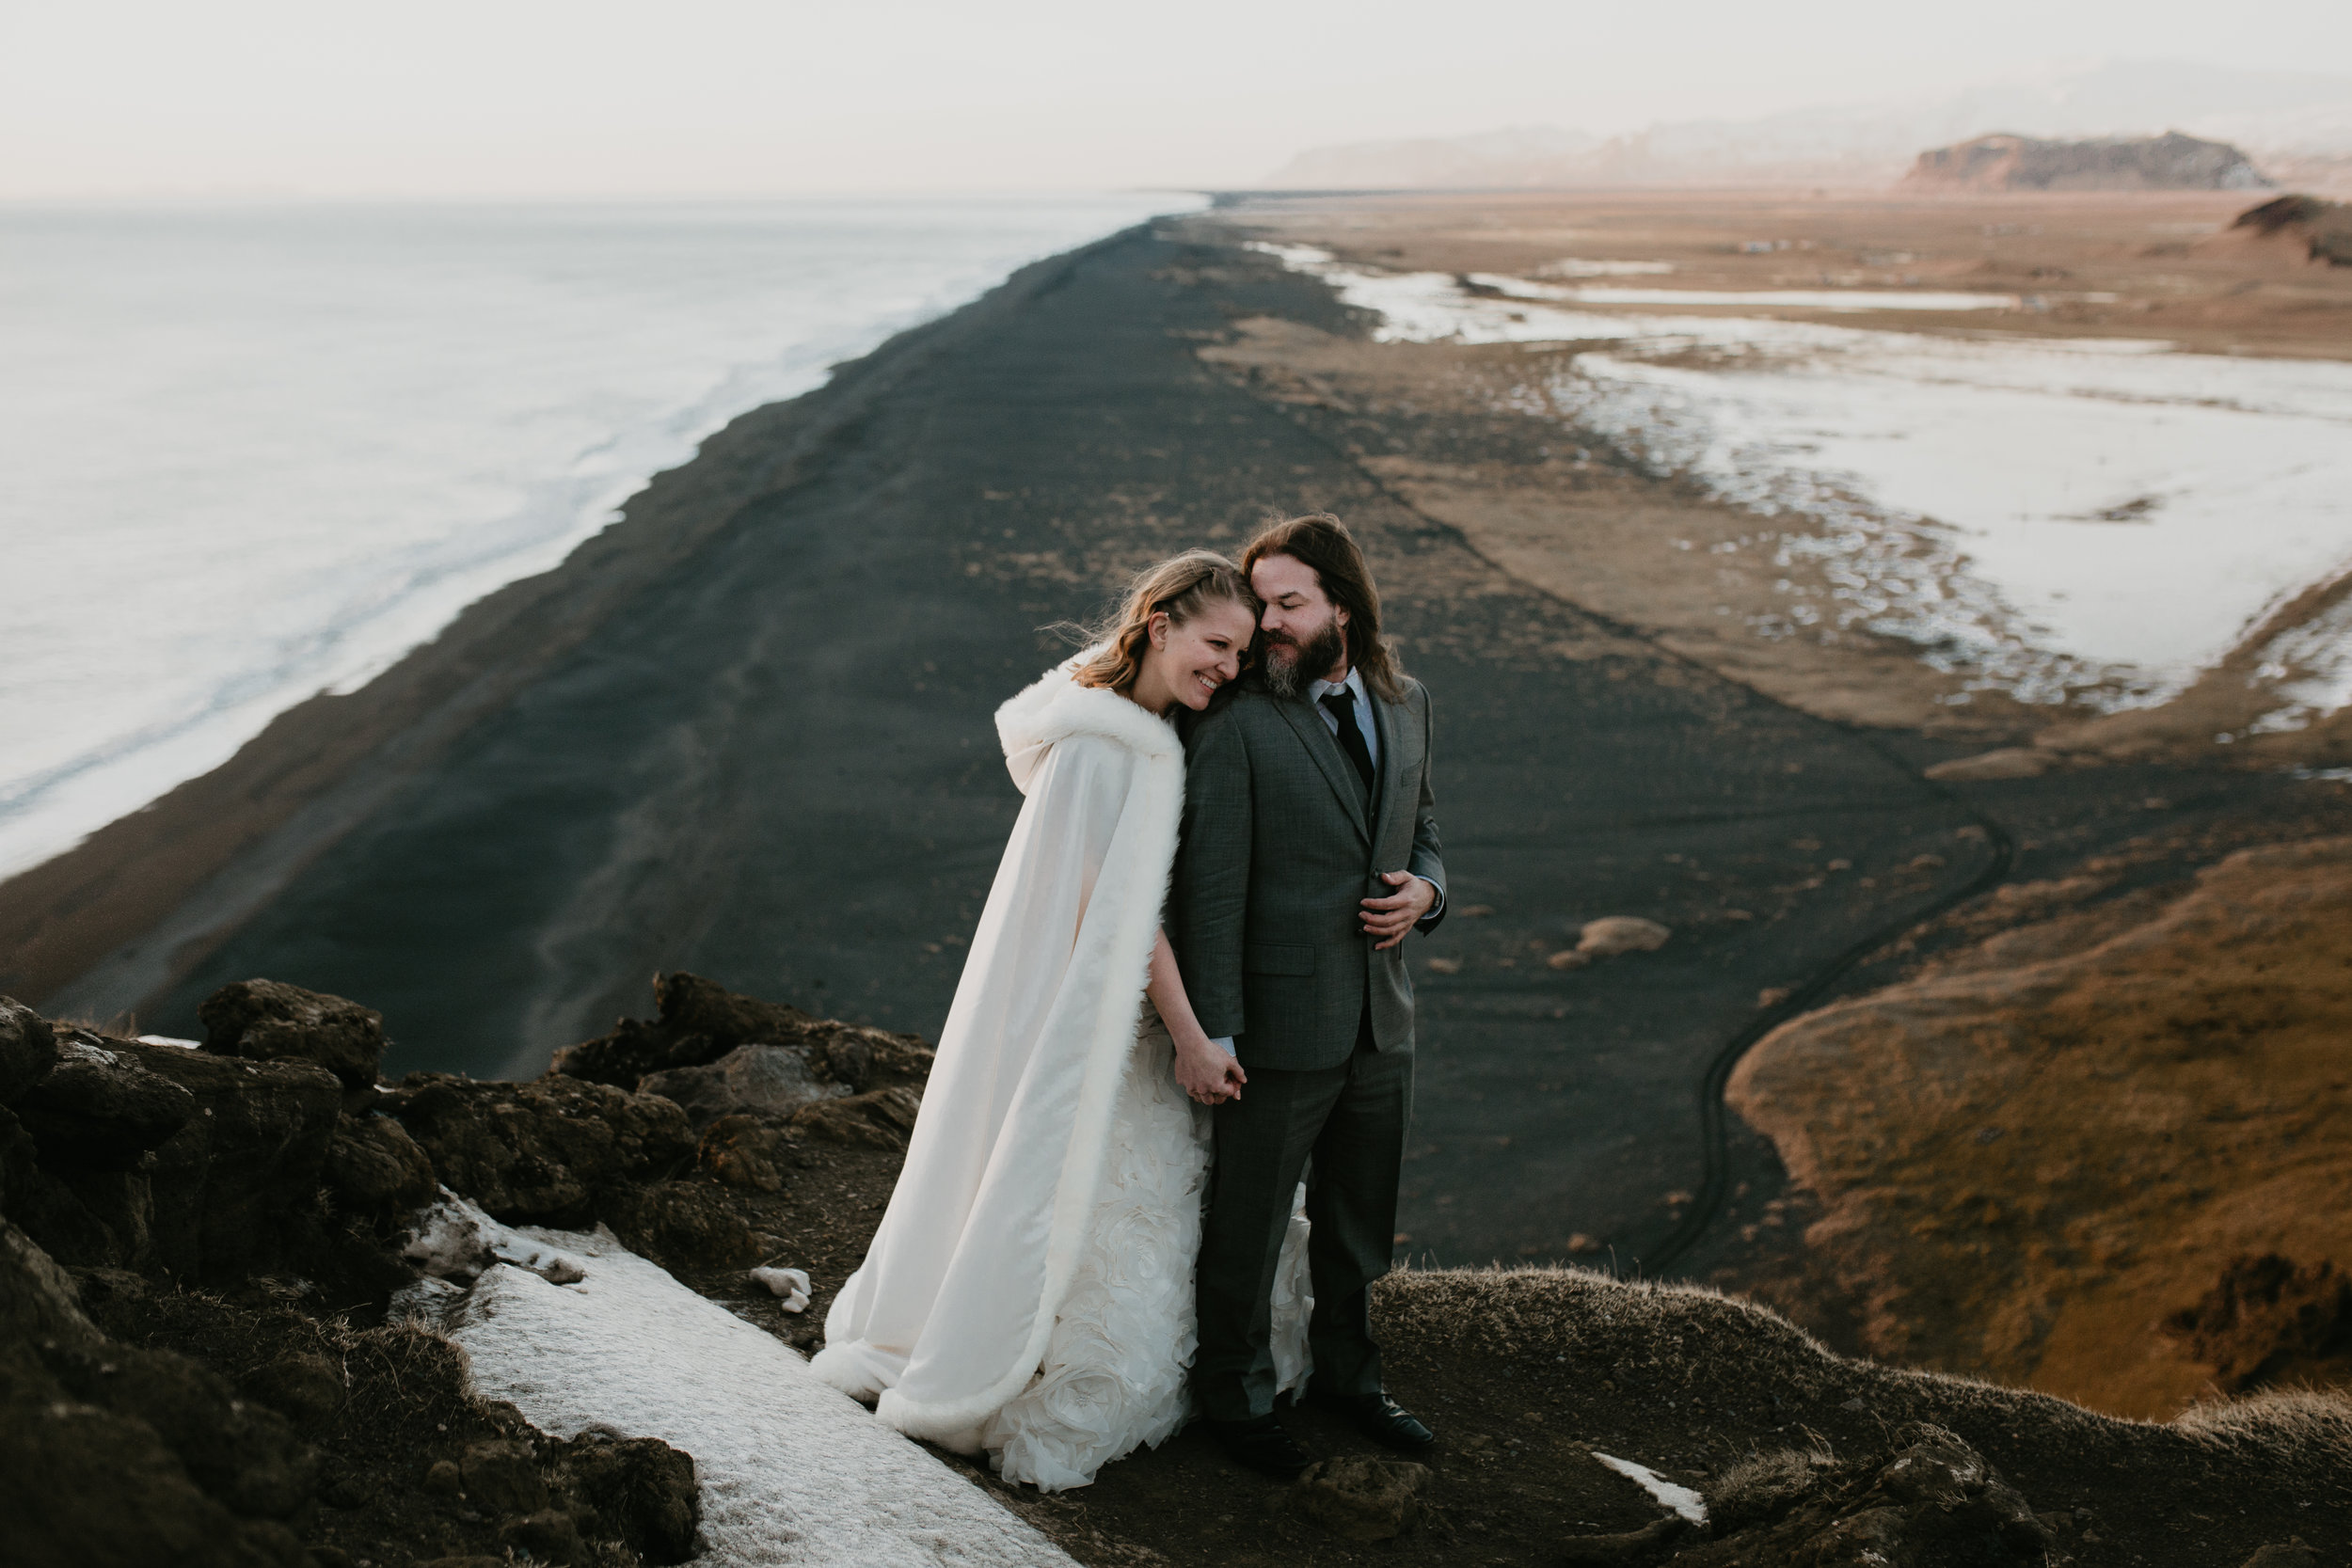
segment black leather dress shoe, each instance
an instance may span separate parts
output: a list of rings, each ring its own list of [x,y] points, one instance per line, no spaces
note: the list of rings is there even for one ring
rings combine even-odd
[[[1382,1392],[1355,1395],[1325,1393],[1311,1388],[1305,1400],[1311,1406],[1334,1413],[1348,1420],[1364,1437],[1387,1447],[1407,1452],[1424,1451],[1434,1445],[1434,1435],[1424,1424]]]
[[[1309,1464],[1308,1455],[1271,1415],[1249,1419],[1235,1421],[1205,1419],[1210,1433],[1230,1457],[1245,1466],[1281,1480],[1295,1479]]]

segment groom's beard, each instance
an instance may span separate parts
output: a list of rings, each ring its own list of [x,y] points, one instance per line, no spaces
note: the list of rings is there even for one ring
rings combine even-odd
[[[1297,696],[1339,664],[1345,652],[1344,632],[1334,615],[1308,641],[1301,644],[1285,633],[1267,632],[1264,666],[1266,684],[1278,695],[1287,698]]]

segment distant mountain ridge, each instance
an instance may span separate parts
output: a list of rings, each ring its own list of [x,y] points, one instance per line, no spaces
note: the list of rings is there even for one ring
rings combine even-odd
[[[1904,180],[1905,185],[1932,189],[1996,191],[2022,190],[2123,190],[2154,189],[2253,190],[2271,185],[2243,152],[2227,143],[2168,133],[2160,136],[2056,140],[1995,134],[1921,152]]]
[[[1690,120],[1609,137],[1551,126],[1525,126],[1463,136],[1358,143],[1305,150],[1259,183],[1274,189],[1526,188],[1656,184],[1884,184],[1902,177],[1919,152],[1992,134],[2050,139],[2149,136],[2174,132],[2232,142],[2271,176],[2309,183],[2352,179],[2352,77],[2217,68],[2181,62],[2114,61],[1980,84],[1941,99],[1887,101],[1811,107],[1744,120]]]

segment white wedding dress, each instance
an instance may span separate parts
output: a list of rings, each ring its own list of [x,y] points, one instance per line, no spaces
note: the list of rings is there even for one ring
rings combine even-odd
[[[1197,1344],[1193,1278],[1210,1152],[1209,1110],[1192,1101],[1175,1082],[1172,1041],[1149,1005],[1114,1111],[1111,1158],[1090,1233],[1049,1339],[1043,1366],[1030,1385],[985,1424],[980,1440],[999,1475],[1053,1492],[1087,1485],[1101,1466],[1143,1446],[1156,1447],[1183,1426],[1191,1409],[1186,1380]],[[1281,1389],[1303,1385],[1311,1367],[1306,1337],[1310,1311],[1303,1185],[1281,1253],[1273,1296],[1272,1352]]]
[[[986,1448],[1002,1474],[1052,1491],[1087,1484],[1104,1463],[1170,1435],[1185,1419],[1196,1338],[1193,1280],[1210,1150],[1209,1117],[1174,1082],[1171,1041],[1143,995],[1175,849],[1184,782],[1183,748],[1172,724],[1114,692],[1072,682],[1073,659],[1004,705],[996,718],[1009,772],[1025,798],[971,943],[898,1184],[864,1262],[832,1302],[814,1370],[902,1433],[970,1454]],[[1306,1376],[1305,1219],[1294,1217],[1274,1287],[1273,1354],[1286,1385]]]

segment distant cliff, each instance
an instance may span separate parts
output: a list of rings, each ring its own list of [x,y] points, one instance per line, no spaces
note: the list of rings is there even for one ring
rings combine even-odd
[[[1904,180],[1908,185],[1979,191],[2217,190],[2267,188],[2271,183],[2237,147],[2171,132],[2153,137],[2047,140],[2005,134],[1990,135],[1922,152]]]

